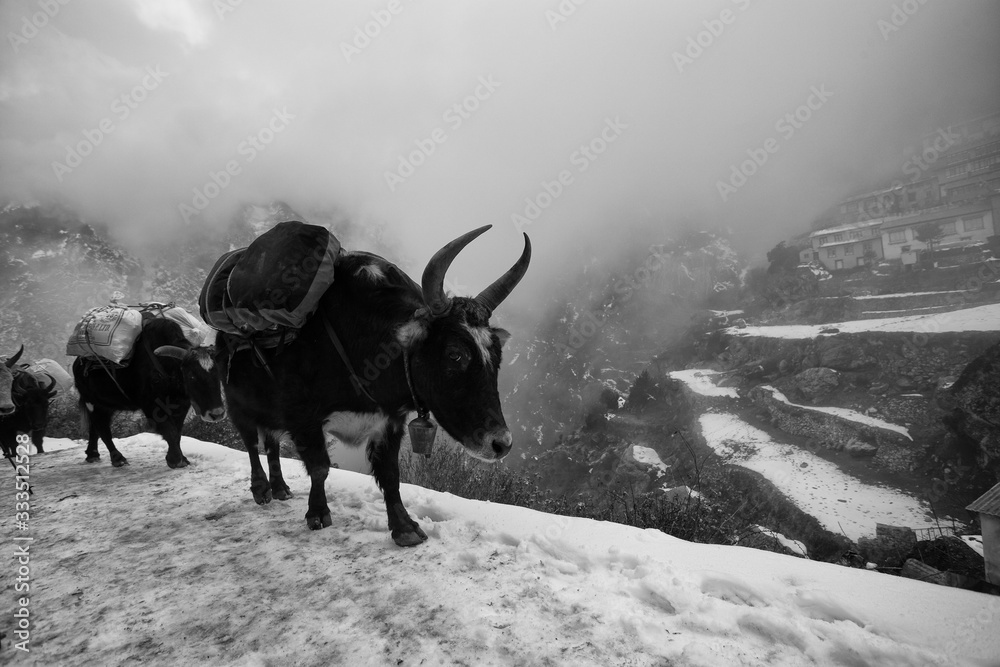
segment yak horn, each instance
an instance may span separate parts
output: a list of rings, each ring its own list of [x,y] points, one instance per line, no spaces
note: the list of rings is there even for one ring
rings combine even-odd
[[[171,345],[165,345],[156,348],[153,353],[158,356],[172,358],[182,360],[187,356],[188,351],[180,347]]]
[[[5,365],[9,368],[13,368],[14,365],[22,355],[24,348],[23,343],[18,352],[12,357],[6,360]]]
[[[486,225],[465,234],[451,241],[437,252],[428,263],[423,273],[421,282],[423,298],[433,317],[438,317],[447,312],[451,304],[450,298],[444,292],[444,279],[449,267],[459,252],[473,240],[489,229],[493,225]]]
[[[527,234],[524,234],[524,248],[520,257],[514,265],[502,276],[480,293],[475,300],[481,304],[488,312],[492,313],[512,291],[523,277],[528,267],[531,256],[531,245]]]
[[[44,388],[44,391],[49,398],[51,398],[55,396],[57,392],[55,388],[56,383],[56,379],[52,376],[47,373],[43,374],[51,380],[48,386]]]

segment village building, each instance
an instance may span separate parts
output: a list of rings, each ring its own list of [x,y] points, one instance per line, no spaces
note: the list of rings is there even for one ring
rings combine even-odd
[[[988,582],[1000,585],[1000,482],[967,507],[967,510],[978,513],[981,527],[985,562],[985,577]]]
[[[811,247],[800,252],[800,263],[819,262],[828,270],[844,270],[876,263],[883,258],[882,238],[879,232],[882,219],[849,223],[812,232],[809,236]]]
[[[918,230],[928,225],[936,226],[940,236],[933,241],[934,249],[939,250],[962,247],[982,243],[995,234],[994,200],[1000,197],[987,197],[975,201],[941,206],[904,215],[889,217],[882,220],[880,229],[884,257],[888,260],[897,260],[909,265],[916,261],[919,252],[928,250],[928,243],[920,240]],[[995,203],[1000,206],[1000,201]]]

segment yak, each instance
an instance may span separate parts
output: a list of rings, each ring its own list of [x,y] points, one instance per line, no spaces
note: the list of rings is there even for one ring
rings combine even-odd
[[[14,368],[11,390],[11,395],[15,408],[14,412],[6,416],[0,416],[0,443],[4,451],[14,451],[18,432],[30,434],[31,441],[35,446],[37,453],[44,453],[43,442],[48,420],[49,403],[56,395],[56,379],[46,373],[42,376],[49,379],[47,383],[36,374],[22,369]]]
[[[16,408],[13,401],[12,392],[12,387],[14,378],[13,369],[15,365],[23,353],[23,344],[17,353],[5,360],[0,366],[0,417],[12,416]],[[5,442],[0,441],[3,445],[2,450],[5,457],[14,456],[14,448],[8,449]]]
[[[126,367],[112,367],[103,360],[79,357],[75,360],[72,368],[88,440],[86,459],[87,463],[99,461],[98,438],[105,443],[113,466],[120,467],[129,463],[113,444],[111,428],[112,417],[116,412],[141,410],[155,430],[167,443],[166,463],[171,468],[184,468],[190,463],[181,451],[180,441],[183,424],[190,407],[206,422],[219,422],[226,416],[220,386],[214,363],[214,353],[210,347],[194,347],[184,336],[180,324],[167,318],[155,317],[145,321],[133,348],[132,357]]]
[[[401,499],[398,456],[406,416],[411,412],[432,413],[439,424],[476,459],[500,461],[511,449],[513,439],[503,417],[497,385],[502,349],[510,334],[489,324],[491,315],[527,272],[532,247],[525,233],[522,255],[507,272],[475,297],[447,296],[443,288],[445,273],[459,252],[491,226],[484,226],[449,242],[432,257],[424,270],[420,286],[385,258],[366,252],[343,252],[337,260],[333,282],[320,299],[318,308],[292,341],[272,350],[247,349],[239,335],[220,332],[216,342],[218,369],[224,385],[229,416],[250,453],[252,494],[259,504],[292,496],[281,475],[277,443],[282,436],[291,438],[311,480],[306,519],[308,529],[322,529],[333,524],[324,487],[330,466],[324,433],[329,432],[349,446],[364,447],[376,483],[383,493],[391,536],[399,546],[414,546],[428,537],[408,514]],[[270,486],[257,454],[260,443],[267,451],[271,475]]]

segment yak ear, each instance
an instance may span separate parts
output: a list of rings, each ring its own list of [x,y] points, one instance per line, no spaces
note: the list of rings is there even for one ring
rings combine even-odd
[[[180,347],[169,345],[165,345],[155,348],[154,354],[161,357],[172,358],[182,360],[187,356],[188,351]]]
[[[493,332],[498,338],[501,349],[504,347],[511,337],[511,334],[507,330],[499,328],[495,328]]]

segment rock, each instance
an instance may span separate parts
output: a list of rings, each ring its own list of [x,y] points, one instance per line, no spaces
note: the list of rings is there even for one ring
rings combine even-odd
[[[945,424],[956,434],[979,444],[980,457],[995,474],[1000,474],[1000,392],[996,391],[1000,383],[1000,342],[997,342],[965,367],[948,392],[956,405],[945,419]]]
[[[853,440],[844,446],[843,450],[852,457],[859,458],[873,456],[877,453],[878,448],[874,445],[857,440]]]
[[[817,367],[804,370],[795,376],[796,387],[808,398],[813,399],[821,398],[833,392],[840,384],[839,373],[831,368]]]
[[[889,386],[886,382],[878,382],[871,385],[869,389],[870,393],[876,394],[880,394],[884,393],[888,390]]]
[[[872,360],[866,356],[862,347],[855,341],[849,341],[838,338],[826,338],[818,340],[817,349],[819,356],[819,365],[825,367],[844,371],[861,369],[872,365]]]
[[[895,379],[895,383],[898,388],[905,390],[912,389],[915,385],[914,381],[910,378],[906,376],[900,376]]]

